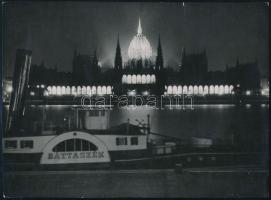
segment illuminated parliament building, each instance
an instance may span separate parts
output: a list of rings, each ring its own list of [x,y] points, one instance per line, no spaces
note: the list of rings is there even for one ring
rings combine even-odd
[[[178,69],[179,70],[175,70],[169,66],[164,67],[163,52],[160,36],[156,35],[158,40],[157,45],[153,48],[145,35],[139,19],[136,35],[132,37],[127,51],[128,55],[128,60],[123,61],[120,37],[117,38],[117,42],[114,61],[114,66],[102,69],[96,49],[92,55],[84,54],[74,51],[71,72],[59,72],[56,65],[54,68],[47,68],[43,62],[39,65],[35,64],[31,64],[29,79],[29,83],[30,87],[29,92],[31,98],[62,97],[70,97],[86,95],[92,96],[111,95],[126,95],[130,96],[141,95],[145,96],[152,95],[174,95],[191,94],[195,96],[227,96],[235,94],[243,94],[247,95],[254,94],[263,93],[262,86],[260,86],[260,75],[257,61],[249,63],[239,63],[238,58],[235,66],[229,67],[227,65],[224,71],[208,71],[208,63],[207,54],[205,48],[200,54],[190,54],[183,48]],[[269,91],[264,91],[265,95]]]
[[[156,59],[153,59],[153,50],[151,45],[147,38],[143,33],[140,20],[139,18],[137,33],[130,42],[128,50],[128,61],[123,63],[122,60],[120,44],[118,38],[115,58],[114,67],[114,72],[116,79],[116,88],[115,92],[119,94],[141,95],[158,94],[163,94],[163,91],[165,83],[163,59],[161,42],[159,37],[158,43],[157,54]]]

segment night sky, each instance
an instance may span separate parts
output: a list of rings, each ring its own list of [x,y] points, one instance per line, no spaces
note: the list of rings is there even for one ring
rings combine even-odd
[[[159,32],[161,37],[165,65],[176,68],[180,58],[181,48],[185,47],[187,53],[197,53],[206,48],[210,70],[224,70],[227,64],[231,66],[235,65],[238,56],[241,63],[257,60],[262,74],[268,73],[268,6],[264,3],[187,3],[142,3],[123,3],[65,2],[6,2],[6,9],[5,53],[5,65],[6,75],[10,76],[13,70],[16,48],[25,48],[33,51],[32,63],[39,64],[44,60],[46,66],[51,67],[57,65],[59,70],[71,71],[73,52],[75,48],[82,54],[93,54],[94,49],[97,48],[99,57],[103,67],[113,67],[117,36],[119,32],[123,60],[126,61],[129,42],[136,33],[139,16],[141,19],[143,33],[150,42],[156,55]]]

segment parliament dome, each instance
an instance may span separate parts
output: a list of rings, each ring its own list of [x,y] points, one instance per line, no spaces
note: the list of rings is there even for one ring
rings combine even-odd
[[[130,43],[128,50],[128,56],[130,60],[137,59],[135,60],[141,59],[145,60],[146,59],[150,59],[152,55],[152,48],[149,42],[146,37],[142,34],[142,30],[140,20],[139,18],[139,23],[137,33],[137,35],[133,37],[132,41]]]

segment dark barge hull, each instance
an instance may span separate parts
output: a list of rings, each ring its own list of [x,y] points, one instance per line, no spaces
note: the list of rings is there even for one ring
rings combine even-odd
[[[60,171],[69,170],[89,170],[106,169],[110,170],[123,169],[162,169],[175,168],[176,164],[180,165],[185,168],[188,167],[197,167],[220,166],[249,165],[262,165],[267,159],[267,155],[261,152],[248,153],[232,152],[223,152],[217,153],[211,152],[199,153],[195,152],[193,153],[184,153],[164,155],[157,156],[153,156],[131,159],[115,160],[108,163],[84,163],[62,164],[57,164],[43,165],[38,162],[9,162],[8,160],[4,160],[4,171],[11,171],[40,170],[62,170]]]

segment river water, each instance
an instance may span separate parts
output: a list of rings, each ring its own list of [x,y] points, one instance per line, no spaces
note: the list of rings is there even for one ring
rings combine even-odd
[[[220,105],[194,105],[192,110],[189,106],[185,109],[173,108],[166,107],[163,109],[156,109],[146,106],[132,106],[125,108],[111,109],[109,117],[109,126],[113,126],[125,122],[129,119],[130,123],[134,124],[138,124],[138,121],[144,120],[143,123],[147,123],[147,116],[149,113],[150,117],[151,131],[160,134],[177,137],[183,139],[188,139],[192,137],[196,137],[209,138],[215,140],[219,140],[228,139],[233,134],[237,134],[244,141],[249,141],[266,146],[268,141],[269,125],[269,105],[253,106],[248,105],[240,107],[233,105]],[[46,121],[58,127],[63,127],[67,122],[68,117],[71,124],[75,124],[74,112],[71,108],[71,106],[57,105],[37,106],[30,105],[26,110],[24,125],[28,128],[33,126],[36,122],[42,121],[43,112],[42,111],[44,108],[46,115]],[[243,145],[249,145],[248,143]]]

